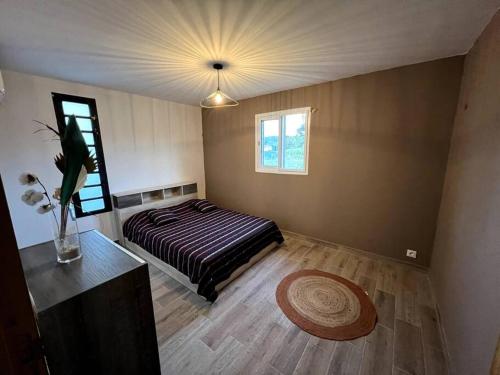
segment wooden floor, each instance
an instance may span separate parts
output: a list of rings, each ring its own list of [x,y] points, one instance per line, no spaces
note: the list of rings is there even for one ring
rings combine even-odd
[[[150,264],[150,272],[162,370],[164,374],[396,374],[443,374],[447,373],[431,291],[426,273],[416,268],[374,257],[346,247],[326,244],[291,234],[285,234],[285,244],[254,266],[222,291],[213,306]],[[299,329],[285,317],[275,302],[275,288],[284,276],[299,269],[318,269],[338,274],[355,282],[366,290],[377,308],[378,322],[374,331],[366,337],[342,342],[319,339]]]

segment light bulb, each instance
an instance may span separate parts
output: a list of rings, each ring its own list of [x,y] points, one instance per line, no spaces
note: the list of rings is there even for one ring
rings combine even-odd
[[[223,98],[221,94],[219,93],[217,93],[214,98],[216,103],[218,104],[222,103]]]

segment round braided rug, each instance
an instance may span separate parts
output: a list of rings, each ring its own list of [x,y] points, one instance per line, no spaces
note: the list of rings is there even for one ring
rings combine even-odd
[[[299,327],[310,334],[323,338],[337,340],[349,340],[366,335],[374,329],[377,317],[375,308],[368,296],[359,286],[344,278],[333,274],[317,270],[301,270],[285,277],[278,286],[276,292],[277,303],[288,318]]]

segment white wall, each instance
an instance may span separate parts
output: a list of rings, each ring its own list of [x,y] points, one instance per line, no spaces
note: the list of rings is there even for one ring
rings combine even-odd
[[[18,184],[18,175],[24,171],[30,171],[38,175],[52,189],[59,185],[62,177],[53,164],[53,158],[60,149],[59,141],[49,141],[50,133],[32,133],[39,128],[32,120],[36,119],[57,126],[50,92],[56,92],[95,98],[98,112],[109,183],[111,193],[126,190],[186,181],[197,181],[200,195],[204,197],[205,191],[201,113],[200,108],[116,91],[9,71],[2,71],[6,90],[6,97],[0,105],[0,171],[4,185],[19,248],[51,240],[49,218],[36,213],[34,208],[21,203],[20,197],[27,187]],[[80,231],[96,228],[112,238],[116,238],[112,212],[79,219]]]

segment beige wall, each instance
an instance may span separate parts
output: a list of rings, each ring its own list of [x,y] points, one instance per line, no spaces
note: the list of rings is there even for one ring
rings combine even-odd
[[[198,181],[200,193],[204,195],[204,173],[201,116],[201,108],[90,86],[3,70],[6,92],[5,100],[0,104],[0,171],[4,185],[19,247],[23,247],[50,240],[51,234],[49,218],[40,216],[34,209],[21,202],[20,197],[27,188],[18,183],[18,175],[24,171],[31,171],[39,175],[51,191],[60,184],[61,176],[53,164],[53,158],[60,149],[60,143],[47,141],[49,134],[32,134],[37,129],[32,120],[34,119],[56,125],[51,91],[95,98],[97,107],[110,189],[111,193],[125,190],[193,180]],[[112,212],[78,219],[80,230],[99,229],[112,238],[117,239]]]
[[[243,100],[238,107],[202,111],[207,197],[222,206],[274,219],[281,228],[402,259],[407,248],[416,249],[419,255],[417,262],[425,266],[429,263],[447,158],[449,142],[460,84],[463,57],[454,57],[355,77],[308,87]],[[255,172],[254,159],[254,115],[260,113],[303,106],[311,106],[319,110],[312,115],[311,127],[309,176],[265,174]]]
[[[461,92],[457,110],[432,261],[431,274],[432,284],[435,290],[448,343],[452,367],[457,374],[487,374],[500,333],[500,13],[497,14],[466,57]]]

